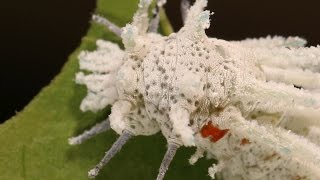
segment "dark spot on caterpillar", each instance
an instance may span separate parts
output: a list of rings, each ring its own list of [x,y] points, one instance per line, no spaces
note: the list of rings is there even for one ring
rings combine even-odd
[[[250,139],[244,138],[242,139],[241,140],[240,145],[243,145],[250,144],[252,143],[248,140]]]
[[[166,88],[167,87],[167,83],[161,83],[161,88]]]
[[[277,153],[275,151],[274,153],[268,156],[267,156],[262,160],[267,161],[271,159],[272,159],[272,158],[277,156]]]
[[[301,89],[302,89],[302,86],[294,85],[294,88]]]

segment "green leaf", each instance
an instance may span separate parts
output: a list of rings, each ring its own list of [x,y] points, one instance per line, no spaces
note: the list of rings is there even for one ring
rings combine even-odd
[[[118,135],[111,130],[95,137],[80,145],[72,146],[68,145],[68,138],[79,133],[107,117],[110,112],[109,107],[99,113],[81,112],[79,106],[82,99],[86,94],[86,87],[74,84],[74,76],[78,69],[77,55],[83,49],[94,50],[96,39],[100,38],[119,43],[120,39],[104,28],[96,24],[92,24],[87,34],[83,39],[79,48],[72,54],[59,75],[52,81],[50,85],[42,90],[23,111],[0,126],[0,180],[14,180],[27,179],[38,180],[63,179],[78,180],[87,179],[87,171],[96,165],[103,156],[106,151],[116,139]],[[166,148],[166,141],[160,134],[147,137],[141,136],[133,138],[129,143],[124,146],[123,150],[104,167],[97,179],[107,179],[116,180],[133,179],[146,180],[155,179]],[[188,159],[195,149],[180,148],[164,179],[184,180],[193,179],[209,179],[207,169],[213,161],[202,160],[194,166],[188,165]],[[99,0],[96,12],[108,18],[115,23],[121,26],[130,21],[133,14],[136,9],[138,0]],[[167,24],[163,29],[168,30],[169,28]]]

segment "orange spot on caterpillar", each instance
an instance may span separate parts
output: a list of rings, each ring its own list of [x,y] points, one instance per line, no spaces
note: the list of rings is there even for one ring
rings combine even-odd
[[[201,130],[201,134],[203,138],[209,137],[210,135],[210,139],[212,142],[216,142],[222,138],[229,130],[230,129],[226,129],[222,130],[212,124],[212,122],[207,123],[209,124],[203,126]]]
[[[244,138],[243,138],[240,143],[240,145],[244,145],[252,143],[248,140],[250,139]]]

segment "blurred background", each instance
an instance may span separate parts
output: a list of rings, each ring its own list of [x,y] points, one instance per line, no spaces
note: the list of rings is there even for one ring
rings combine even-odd
[[[56,0],[52,1],[34,0],[28,1],[2,1],[0,7],[0,93],[1,97],[0,102],[0,123],[3,122],[19,111],[45,86],[50,83],[51,79],[58,73],[70,54],[79,44],[82,36],[84,36],[89,26],[89,21],[95,7],[95,0]],[[208,8],[215,13],[212,17],[212,23],[211,28],[206,32],[211,36],[228,40],[239,40],[249,37],[258,37],[270,35],[295,36],[300,36],[308,40],[308,45],[315,45],[320,44],[320,0],[314,0],[297,1],[289,0],[271,0],[267,1],[247,0],[235,1],[237,0],[209,0],[209,4]],[[179,8],[180,0],[167,0],[166,11],[176,31],[182,26]]]

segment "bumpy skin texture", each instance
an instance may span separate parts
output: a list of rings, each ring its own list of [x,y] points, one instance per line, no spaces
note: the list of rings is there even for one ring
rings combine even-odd
[[[147,11],[150,4],[150,0],[141,0],[138,10],[133,18],[133,22],[124,27],[121,35],[125,47],[123,51],[115,44],[101,40],[97,41],[97,50],[93,52],[84,52],[79,56],[81,69],[92,72],[91,74],[77,73],[76,82],[87,86],[88,94],[81,104],[81,109],[95,111],[102,109],[109,104],[113,105],[110,120],[111,128],[120,134],[124,131],[137,135],[151,135],[161,131],[169,143],[181,146],[197,146],[197,152],[189,159],[192,165],[205,153],[220,162],[208,169],[212,179],[217,172],[222,172],[225,179],[289,179],[320,179],[320,167],[319,138],[320,96],[318,92],[320,88],[320,47],[304,48],[305,40],[295,37],[284,38],[280,37],[271,37],[232,42],[207,37],[204,30],[209,27],[210,12],[202,10],[207,5],[207,0],[197,0],[187,13],[184,27],[178,32],[165,37],[155,33],[147,32],[149,21]],[[302,88],[297,89],[293,84]]]

